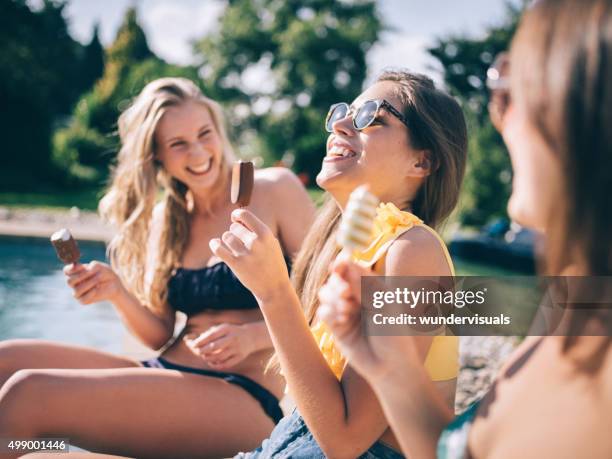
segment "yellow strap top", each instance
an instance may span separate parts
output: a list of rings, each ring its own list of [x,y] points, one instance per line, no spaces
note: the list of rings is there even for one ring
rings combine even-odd
[[[371,267],[384,256],[392,243],[401,235],[416,225],[425,228],[435,236],[440,242],[452,273],[454,275],[454,267],[446,246],[437,233],[412,213],[400,210],[392,203],[381,203],[378,208],[374,226],[371,244],[364,250],[353,254],[353,260],[358,264],[365,267]],[[457,377],[459,369],[459,339],[455,336],[435,336],[425,361],[425,366],[432,380],[437,381],[449,380]],[[328,364],[338,379],[340,379],[346,365],[346,361],[335,345],[333,336],[327,327],[323,322],[318,322],[311,329],[317,343]]]

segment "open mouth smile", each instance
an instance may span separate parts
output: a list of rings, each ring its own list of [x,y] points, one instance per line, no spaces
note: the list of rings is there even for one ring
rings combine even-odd
[[[194,175],[196,175],[200,176],[205,174],[211,170],[213,160],[211,156],[207,161],[198,165],[190,166],[186,167],[187,171]]]

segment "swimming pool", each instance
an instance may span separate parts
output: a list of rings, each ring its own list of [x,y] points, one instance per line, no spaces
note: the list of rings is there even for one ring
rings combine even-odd
[[[56,256],[53,248],[47,240],[24,238],[0,238],[0,340],[15,338],[35,338],[46,339],[67,343],[91,346],[101,350],[117,353],[121,351],[125,334],[125,330],[111,304],[103,303],[85,306],[80,305],[72,296],[72,290],[67,286],[62,270],[63,266]],[[104,260],[105,252],[103,244],[81,243],[82,261]]]

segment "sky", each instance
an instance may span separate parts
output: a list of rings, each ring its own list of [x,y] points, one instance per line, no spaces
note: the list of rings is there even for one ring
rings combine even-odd
[[[476,36],[482,35],[487,27],[498,24],[504,19],[508,1],[516,4],[518,0],[379,0],[379,6],[383,21],[390,29],[381,34],[381,39],[368,53],[368,79],[371,79],[385,67],[406,67],[413,71],[426,73],[438,80],[439,76],[435,60],[426,53],[427,46],[434,43],[436,38],[457,34]],[[134,5],[138,8],[139,20],[146,33],[150,46],[156,54],[171,63],[184,64],[192,62],[191,43],[213,29],[223,9],[223,0],[70,0],[65,10],[72,36],[83,43],[91,39],[94,24],[99,23],[101,40],[106,45],[111,44],[127,7]],[[38,0],[31,0],[31,4],[36,4]]]

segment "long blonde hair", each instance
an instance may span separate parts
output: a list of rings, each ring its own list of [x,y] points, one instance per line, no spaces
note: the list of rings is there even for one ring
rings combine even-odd
[[[148,307],[161,314],[166,310],[167,285],[173,271],[179,264],[189,237],[192,198],[187,186],[167,173],[156,158],[155,132],[160,121],[169,107],[179,106],[189,101],[197,102],[207,108],[222,143],[223,157],[218,182],[213,189],[215,195],[221,194],[228,183],[234,154],[224,127],[224,118],[221,107],[214,101],[204,96],[195,83],[183,78],[161,78],[148,84],[119,118],[118,125],[121,146],[113,173],[111,185],[98,206],[103,219],[116,227],[117,232],[108,246],[108,254],[111,264],[128,288]],[[164,191],[162,197],[163,220],[159,237],[155,248],[150,247],[151,226],[153,214],[160,191]],[[147,250],[156,250],[155,267],[152,278],[145,279],[145,265],[151,260]],[[214,195],[209,202],[214,202]]]

